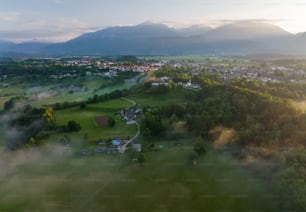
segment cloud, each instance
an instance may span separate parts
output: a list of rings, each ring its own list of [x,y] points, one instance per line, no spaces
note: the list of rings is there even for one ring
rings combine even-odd
[[[17,12],[0,12],[0,22],[13,22],[17,21],[20,14]]]
[[[20,27],[12,29],[0,30],[0,40],[8,40],[16,42],[21,42],[34,40],[38,41],[51,42],[55,42],[66,41],[87,32],[91,32],[97,30],[97,27],[92,27],[88,24],[77,19],[65,18],[58,18],[50,20],[35,20],[29,21],[25,20],[25,21],[19,23]]]
[[[64,3],[64,0],[47,0],[52,3],[60,4]]]
[[[287,19],[208,19],[204,20],[198,19],[197,20],[181,21],[172,21],[162,20],[158,21],[156,20],[152,22],[157,23],[159,22],[167,25],[168,26],[175,28],[181,28],[193,26],[197,26],[210,27],[215,28],[226,24],[230,24],[240,22],[257,22],[268,23],[272,24],[279,25],[282,23],[290,21]]]

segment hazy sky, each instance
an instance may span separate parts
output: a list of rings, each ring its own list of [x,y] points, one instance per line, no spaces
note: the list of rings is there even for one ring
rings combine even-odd
[[[251,19],[260,20],[276,24],[290,32],[296,33],[306,31],[306,0],[254,0],[250,1],[242,0],[0,0],[0,40],[10,40],[19,42],[27,40],[58,41],[63,41],[74,37],[82,33],[104,28],[109,26],[120,25],[133,25],[148,21],[161,23],[165,23],[171,26],[177,26],[181,27],[193,24],[205,24],[215,26],[229,21]]]

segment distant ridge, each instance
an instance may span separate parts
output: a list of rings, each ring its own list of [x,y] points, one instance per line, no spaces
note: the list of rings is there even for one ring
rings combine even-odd
[[[197,25],[179,29],[171,28],[166,25],[147,22],[133,26],[119,26],[111,27],[91,33],[84,34],[67,42],[52,44],[30,42],[30,43],[15,44],[10,42],[0,41],[0,55],[16,55],[20,54],[35,55],[181,55],[192,54],[215,55],[237,55],[262,54],[306,55],[306,33],[301,33],[296,35],[288,32],[277,26],[266,23],[251,21],[241,21],[224,25],[214,29],[206,26]]]
[[[235,23],[224,25],[215,29],[213,29],[208,32],[207,31],[206,37],[211,40],[231,40],[252,39],[264,39],[288,36],[293,35],[283,29],[277,26],[271,24],[258,22],[248,21],[243,21]]]

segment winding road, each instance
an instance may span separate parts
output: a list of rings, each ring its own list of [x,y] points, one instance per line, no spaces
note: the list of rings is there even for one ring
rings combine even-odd
[[[119,147],[118,151],[121,153],[124,153],[126,151],[127,147],[127,145],[128,145],[136,139],[140,134],[140,126],[136,120],[135,123],[137,126],[137,131],[136,135],[132,138],[126,141],[124,145]]]
[[[133,124],[136,124],[137,128],[137,132],[135,136],[130,139],[126,141],[124,145],[119,147],[118,151],[121,153],[124,153],[126,150],[128,145],[136,139],[140,134],[140,126],[138,122],[136,121],[135,120]],[[130,99],[123,97],[121,97],[121,99],[129,102],[133,104],[134,107],[136,104],[136,102]]]

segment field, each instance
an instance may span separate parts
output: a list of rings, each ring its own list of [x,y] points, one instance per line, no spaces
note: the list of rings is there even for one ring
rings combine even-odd
[[[154,95],[153,95],[149,93],[145,93],[137,94],[129,96],[130,99],[135,101],[138,104],[142,106],[159,106],[171,104],[180,103],[185,103],[185,96],[189,96],[187,95],[191,93],[194,91],[181,88],[177,88],[176,90],[172,90],[171,92],[162,94]]]
[[[97,125],[94,120],[94,117],[99,116],[112,116],[114,117],[117,112],[126,107],[133,106],[130,102],[118,99],[110,101],[96,104],[87,105],[86,109],[81,110],[79,107],[72,108],[64,110],[58,111],[55,113],[56,119],[58,125],[62,125],[66,124],[70,120],[74,120],[80,124],[82,129],[78,132],[68,134],[79,139],[84,137],[84,134],[90,140],[96,140],[100,138],[105,138],[118,136],[123,138],[126,137],[130,137],[134,136],[137,130],[136,126],[132,126],[126,125],[124,121],[115,118],[116,123],[114,128],[110,128],[107,126],[102,127]],[[56,134],[55,137],[63,136],[63,134]],[[54,139],[54,136],[49,139]]]
[[[78,158],[71,156],[69,148],[57,146],[45,147],[39,150],[27,150],[30,152],[19,152],[6,159],[9,163],[5,167],[6,171],[1,167],[0,211],[137,211],[141,212],[146,211],[277,211],[274,195],[265,181],[251,174],[242,168],[240,164],[229,156],[210,150],[199,162],[197,166],[187,164],[187,156],[191,149],[188,145],[183,147],[177,147],[173,146],[153,153],[146,153],[146,162],[142,165],[127,161],[124,155],[118,156],[99,155]]]

